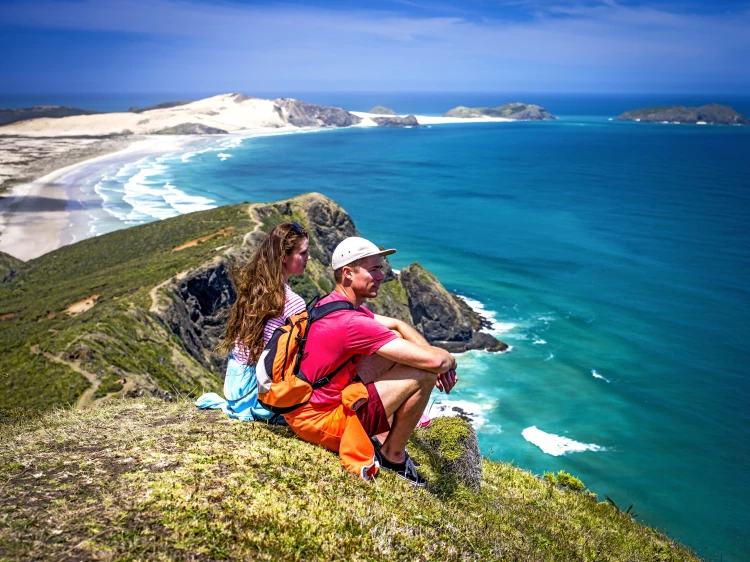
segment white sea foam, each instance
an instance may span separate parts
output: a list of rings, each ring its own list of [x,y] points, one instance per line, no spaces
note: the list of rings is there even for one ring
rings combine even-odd
[[[222,153],[217,154],[217,158],[218,157],[223,161],[233,156],[231,154],[220,152]]]
[[[544,432],[535,426],[531,426],[522,431],[522,436],[531,443],[537,446],[545,453],[554,456],[559,456],[569,453],[591,451],[606,451],[604,447],[594,444],[584,444],[565,437]]]
[[[597,370],[592,370],[591,372],[593,377],[603,380],[608,383],[610,383],[610,380],[600,374],[595,371]]]
[[[124,165],[113,175],[107,175],[95,185],[94,189],[102,200],[102,207],[110,215],[129,224],[137,224],[151,220],[168,218],[190,212],[209,209],[215,207],[214,201],[205,197],[188,195],[169,182],[168,174],[169,166],[164,163],[167,157],[161,157],[156,159],[144,158],[136,162]]]
[[[536,336],[533,342],[532,341],[533,345],[544,345],[548,343],[543,339],[540,338]]]
[[[485,319],[492,326],[489,328],[485,328],[481,330],[495,336],[498,336],[511,330],[517,326],[513,323],[507,322],[502,322],[497,319],[497,313],[486,308],[484,304],[477,300],[461,295],[456,295],[466,302],[471,309]]]
[[[452,400],[441,398],[432,404],[428,411],[428,415],[433,418],[442,417],[455,417],[461,415],[465,416],[469,419],[472,426],[477,430],[484,426],[488,420],[485,414],[487,407],[476,403],[463,400]]]
[[[548,357],[545,360],[544,358],[544,362],[547,362],[555,358],[553,353],[550,353]]]

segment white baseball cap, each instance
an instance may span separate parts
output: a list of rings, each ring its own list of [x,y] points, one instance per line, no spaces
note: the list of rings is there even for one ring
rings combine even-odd
[[[333,252],[332,259],[332,269],[336,270],[342,267],[362,258],[374,256],[386,256],[395,253],[395,249],[380,250],[377,246],[368,240],[360,237],[349,237],[340,242]]]

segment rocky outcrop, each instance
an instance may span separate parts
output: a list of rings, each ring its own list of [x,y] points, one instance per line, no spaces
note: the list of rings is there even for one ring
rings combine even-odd
[[[377,105],[370,109],[369,114],[389,115],[396,115],[394,111],[386,106]]]
[[[433,485],[444,494],[451,494],[455,489],[457,484],[462,484],[477,493],[480,488],[482,477],[481,455],[475,430],[469,422],[459,417],[440,417],[433,420],[429,427],[422,429],[417,429],[414,433],[412,439],[430,455],[431,465],[436,469],[438,482]]]
[[[152,134],[171,135],[201,135],[222,134],[226,134],[228,131],[198,123],[184,123],[178,125],[153,132]]]
[[[736,112],[730,107],[718,104],[709,104],[697,108],[680,106],[662,107],[654,107],[628,111],[616,118],[621,121],[638,121],[642,122],[699,124],[749,125],[750,121],[743,115]]]
[[[5,283],[12,280],[24,266],[24,262],[10,255],[0,251],[0,283]],[[2,312],[0,309],[0,315]]]
[[[357,124],[361,121],[361,118],[355,116],[343,109],[316,105],[289,98],[281,98],[273,101],[281,110],[287,121],[292,125],[299,127],[345,127]]]
[[[452,352],[463,352],[470,349],[485,349],[491,351],[504,351],[508,346],[486,333],[479,331],[484,327],[482,318],[469,307],[464,301],[448,292],[436,278],[419,264],[415,263],[401,271],[399,277],[407,295],[409,310],[413,323],[430,343],[444,348]]]
[[[404,117],[394,116],[396,117],[374,117],[370,119],[380,127],[420,127],[419,123],[414,115],[409,115]]]
[[[223,332],[228,309],[236,299],[236,294],[229,278],[227,263],[222,264],[198,271],[181,282],[174,290],[176,299],[173,304],[162,313],[162,319],[181,340],[187,352],[204,367],[216,373],[224,373],[227,359],[211,352],[219,342]]]
[[[35,106],[27,108],[7,109],[0,109],[0,126],[26,120],[46,117],[47,118],[58,118],[72,116],[98,114],[102,112],[92,110],[61,106],[44,105],[42,106]]]
[[[482,318],[468,307],[462,300],[447,292],[435,277],[416,263],[396,275],[384,259],[386,280],[381,285],[378,297],[367,302],[367,306],[375,313],[400,319],[416,327],[430,343],[454,352],[461,352],[470,349],[504,350],[508,347],[480,329],[484,327]],[[223,333],[227,310],[237,299],[227,273],[234,264],[243,264],[265,235],[261,229],[245,236],[243,247],[227,248],[224,257],[192,272],[172,286],[173,298],[167,307],[159,313],[165,324],[179,337],[188,353],[206,368],[223,375],[226,361],[212,352]],[[268,228],[283,221],[298,220],[308,229],[311,258],[305,275],[290,278],[290,287],[307,301],[329,293],[335,285],[330,264],[332,253],[338,243],[345,238],[359,234],[350,216],[335,202],[321,195],[312,193],[275,203],[251,205],[251,213]]]
[[[516,102],[492,108],[484,107],[468,108],[470,107],[459,106],[448,111],[444,115],[444,117],[465,118],[479,118],[483,117],[504,118],[518,120],[555,120],[556,118],[545,109],[537,105]]]

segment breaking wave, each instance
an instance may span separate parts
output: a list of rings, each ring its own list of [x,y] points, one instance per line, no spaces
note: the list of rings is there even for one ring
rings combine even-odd
[[[544,432],[535,426],[531,426],[522,431],[522,436],[529,442],[537,446],[545,453],[554,456],[561,456],[569,453],[573,453],[589,451],[606,451],[605,448],[596,444],[584,444],[565,437]]]

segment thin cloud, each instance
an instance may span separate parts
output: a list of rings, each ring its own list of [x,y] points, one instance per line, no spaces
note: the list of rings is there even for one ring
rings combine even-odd
[[[88,0],[77,2],[30,2],[0,6],[0,20],[7,26],[133,35],[133,45],[150,43],[152,52],[180,45],[180,53],[168,52],[172,67],[188,56],[204,79],[240,66],[259,79],[288,84],[294,75],[303,80],[356,83],[363,89],[387,80],[412,90],[421,84],[443,84],[443,88],[471,84],[473,88],[496,88],[506,84],[552,87],[555,79],[571,86],[605,80],[625,83],[637,75],[676,82],[722,80],[730,82],[750,75],[750,45],[746,30],[750,28],[750,15],[744,11],[726,15],[681,13],[652,7],[634,7],[608,0],[589,3],[507,2],[538,11],[537,18],[511,18],[498,9],[479,20],[461,16],[422,16],[400,12],[392,6],[387,10],[341,10],[286,5],[264,6],[178,0],[112,0],[108,2]]]

